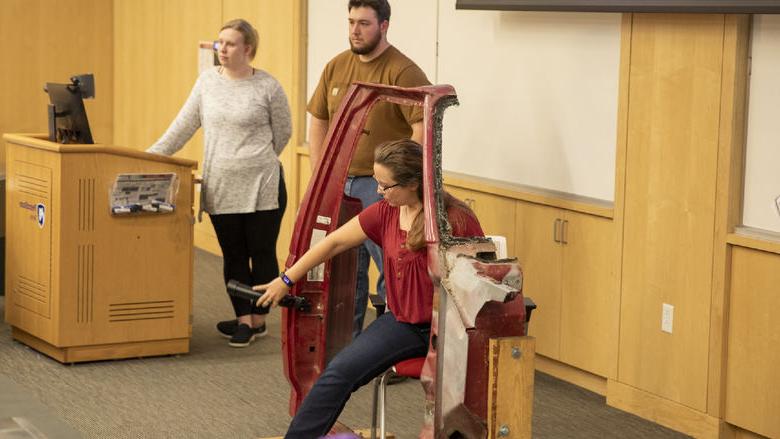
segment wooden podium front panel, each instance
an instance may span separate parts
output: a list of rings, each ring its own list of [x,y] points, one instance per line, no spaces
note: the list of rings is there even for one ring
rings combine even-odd
[[[7,158],[7,200],[6,213],[8,231],[13,230],[13,235],[7,236],[6,260],[7,264],[6,290],[11,299],[6,308],[6,320],[30,333],[40,337],[51,337],[53,333],[52,312],[53,303],[52,296],[53,281],[52,268],[53,237],[52,230],[55,224],[52,206],[53,175],[58,166],[57,156],[43,151],[32,151],[14,147],[9,152]]]
[[[62,213],[62,228],[69,231],[62,239],[61,277],[63,330],[59,340],[61,346],[91,345],[185,338],[190,336],[193,246],[192,178],[190,168],[107,154],[68,154],[63,156],[62,203],[69,208]],[[180,183],[173,213],[142,213],[114,216],[110,210],[110,195],[113,184],[118,174],[176,173]]]
[[[193,199],[192,172],[195,162],[143,153],[125,148],[96,145],[59,145],[35,136],[6,134],[7,150],[7,196],[6,321],[11,325],[14,338],[62,362],[71,362],[183,353],[188,352],[191,333],[193,246]],[[162,174],[175,173],[179,182],[174,212],[113,215],[110,209],[110,193],[119,174]]]

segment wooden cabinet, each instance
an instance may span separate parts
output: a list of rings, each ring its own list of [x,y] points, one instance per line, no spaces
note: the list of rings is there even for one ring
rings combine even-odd
[[[476,213],[486,234],[506,236],[509,257],[517,257],[524,274],[524,294],[534,300],[538,307],[534,313],[529,328],[529,334],[537,338],[537,353],[604,377],[616,377],[619,300],[616,274],[618,254],[615,226],[611,219],[496,195],[446,184],[446,190],[469,205]]]
[[[612,220],[600,217],[568,211],[564,211],[561,278],[561,361],[602,376],[612,377],[617,375],[617,362],[619,299],[617,272],[618,251],[615,227]]]
[[[728,331],[728,346],[725,399],[725,420],[748,430],[770,437],[780,437],[780,424],[777,415],[780,411],[780,390],[776,384],[780,381],[780,371],[776,365],[780,363],[780,322],[774,314],[780,306],[780,297],[777,293],[780,280],[780,255],[773,253],[734,246],[732,257],[731,301]]]
[[[616,375],[618,320],[619,303],[616,277],[617,253],[616,233],[612,220],[595,216],[537,204],[518,201],[516,205],[515,253],[524,272],[524,294],[534,300],[538,307],[533,316],[528,333],[537,338],[537,353],[604,377]]]
[[[556,242],[558,233],[554,228],[558,229],[560,209],[523,202],[516,202],[516,210],[515,253],[524,276],[523,293],[537,304],[537,309],[533,312],[529,327],[529,335],[536,337],[537,354],[556,359],[560,358],[561,281],[562,253],[562,243]]]
[[[514,256],[515,252],[514,242],[515,200],[504,197],[494,195],[453,186],[451,185],[446,185],[445,190],[471,207],[477,216],[486,235],[497,235],[506,237],[507,241],[507,252],[510,257]]]

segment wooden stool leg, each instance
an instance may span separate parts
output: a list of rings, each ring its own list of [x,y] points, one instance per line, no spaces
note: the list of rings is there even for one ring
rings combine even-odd
[[[493,438],[509,436],[522,439],[531,439],[531,426],[533,405],[535,341],[534,337],[523,336],[490,339],[489,352],[488,415],[488,438]]]

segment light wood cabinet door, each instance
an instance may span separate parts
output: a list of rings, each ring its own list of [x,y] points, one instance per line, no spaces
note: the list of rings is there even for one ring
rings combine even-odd
[[[483,230],[486,235],[497,235],[506,237],[507,241],[507,253],[509,257],[515,256],[514,234],[515,232],[515,201],[510,199],[494,195],[446,185],[445,190],[471,207],[477,216],[479,220]]]
[[[534,300],[538,307],[531,319],[529,334],[537,337],[537,353],[604,377],[617,375],[617,345],[619,305],[616,275],[617,265],[617,247],[614,223],[609,219],[526,202],[517,202],[516,221],[516,254],[524,273],[524,294]]]
[[[562,254],[560,245],[555,239],[560,239],[559,232],[554,230],[561,215],[561,210],[541,205],[524,202],[516,202],[516,210],[515,255],[524,274],[523,294],[534,301],[538,308],[533,312],[529,327],[529,335],[536,337],[536,352],[552,359],[560,359],[561,288],[561,262]]]
[[[780,370],[777,366],[780,362],[780,319],[775,315],[780,306],[778,287],[780,283],[780,255],[756,250],[734,247],[732,258],[731,293],[728,332],[728,347],[726,377],[725,420],[748,430],[770,437],[780,437],[780,423],[777,418],[780,411]]]
[[[568,364],[604,377],[617,377],[617,353],[619,302],[616,273],[617,261],[617,251],[616,234],[613,221],[606,218],[566,211],[563,215],[562,247],[562,268],[560,360]]]
[[[507,236],[508,256],[517,258],[524,275],[523,293],[538,305],[529,325],[529,334],[537,338],[537,352],[547,357],[562,361],[601,376],[616,376],[619,299],[616,279],[617,255],[616,234],[612,220],[534,203],[515,200],[449,185],[444,188],[454,196],[467,203],[476,213],[486,234]]]

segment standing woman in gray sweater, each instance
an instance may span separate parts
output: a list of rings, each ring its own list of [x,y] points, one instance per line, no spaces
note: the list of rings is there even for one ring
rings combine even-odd
[[[264,284],[274,279],[279,273],[276,252],[276,243],[287,200],[282,169],[278,158],[291,136],[291,118],[286,96],[278,81],[265,71],[253,68],[250,64],[256,53],[258,44],[258,32],[245,20],[235,19],[222,26],[217,43],[220,65],[201,74],[181,110],[166,132],[148,151],[161,154],[170,155],[181,149],[200,126],[204,131],[204,152],[199,219],[203,210],[209,214],[223,254],[223,271],[225,282],[232,278],[250,285]],[[269,308],[256,308],[250,301],[230,297],[237,318],[219,322],[216,329],[224,336],[230,338],[229,346],[247,347],[256,337],[266,335],[265,318]]]

